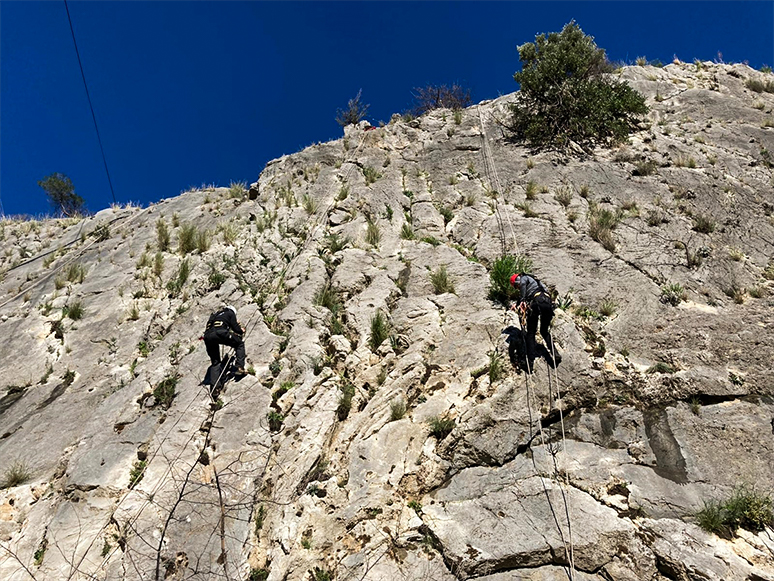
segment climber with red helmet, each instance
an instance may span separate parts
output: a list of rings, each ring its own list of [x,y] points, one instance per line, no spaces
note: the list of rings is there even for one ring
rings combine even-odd
[[[513,310],[517,309],[526,315],[526,354],[531,368],[535,358],[536,346],[536,331],[540,319],[540,333],[544,340],[548,355],[547,360],[554,366],[561,362],[561,356],[555,349],[549,329],[554,315],[554,306],[549,292],[545,285],[534,276],[524,273],[515,273],[510,278],[510,284],[519,290],[520,301],[518,306],[514,305],[510,308]]]
[[[213,366],[221,364],[220,345],[226,345],[236,350],[236,375],[246,375],[244,367],[246,356],[245,346],[243,338],[244,330],[238,322],[235,307],[228,305],[215,312],[209,317],[203,338],[205,343],[207,352]]]

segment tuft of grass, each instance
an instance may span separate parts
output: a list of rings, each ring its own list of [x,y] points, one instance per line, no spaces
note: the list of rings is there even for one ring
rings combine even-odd
[[[381,233],[378,225],[372,220],[368,220],[365,241],[367,243],[375,248],[378,247],[381,240]]]
[[[683,286],[678,283],[670,283],[672,284],[665,285],[661,287],[661,302],[675,306],[679,305],[682,302],[687,300],[687,294]]]
[[[600,314],[606,317],[611,317],[616,312],[618,304],[611,299],[606,299],[599,305],[599,310]]]
[[[178,269],[176,276],[167,283],[167,288],[172,296],[177,296],[180,292],[188,279],[190,272],[190,265],[188,259],[184,259],[181,263]]]
[[[303,198],[302,205],[304,209],[308,215],[312,215],[316,213],[319,205],[317,201],[314,198],[307,194],[305,194]]]
[[[730,298],[737,304],[743,304],[744,302],[746,290],[744,287],[739,287],[735,284],[730,287],[724,289],[724,293]]]
[[[516,207],[522,211],[525,218],[534,218],[540,215],[532,209],[528,202],[516,203]]]
[[[391,414],[390,415],[390,420],[395,421],[399,420],[403,418],[406,412],[406,402],[402,398],[398,398],[400,399],[393,400],[390,405]]]
[[[704,503],[704,508],[696,515],[698,524],[707,531],[729,539],[740,528],[756,533],[774,525],[774,504],[770,494],[764,493],[757,490],[753,486],[741,485],[736,487],[730,498],[722,502],[712,501]]]
[[[211,239],[209,231],[205,230],[197,230],[195,238],[195,242],[197,251],[201,254],[207,251],[210,247]]]
[[[714,232],[716,225],[715,221],[709,217],[701,215],[697,215],[693,217],[693,224],[692,229],[697,232],[707,234]]]
[[[370,324],[369,346],[372,351],[376,351],[379,346],[388,338],[390,329],[389,328],[389,324],[384,314],[379,309],[371,319]]]
[[[505,367],[502,356],[498,351],[494,350],[489,353],[489,362],[487,370],[490,381],[490,383],[494,383],[505,376]]]
[[[430,434],[435,437],[439,442],[447,437],[453,430],[455,426],[455,421],[446,415],[432,417],[428,422],[430,430]]]
[[[343,201],[348,197],[349,193],[349,189],[348,185],[342,185],[336,197],[337,202],[338,201]]]
[[[313,298],[313,304],[327,308],[334,315],[338,314],[342,309],[342,305],[340,297],[337,291],[328,283],[319,289],[315,294]]]
[[[365,180],[367,186],[373,183],[383,176],[374,168],[370,166],[364,166],[362,170]]]
[[[83,317],[84,313],[84,309],[82,301],[78,300],[64,306],[62,310],[63,315],[75,321],[79,320]]]
[[[766,286],[762,285],[755,285],[747,289],[748,294],[753,298],[759,299],[768,296],[768,290]]]
[[[754,92],[759,93],[766,92],[770,93],[774,93],[774,81],[769,80],[763,81],[757,79],[749,78],[745,83],[746,87]]]
[[[25,462],[21,461],[15,461],[4,471],[2,479],[0,479],[0,489],[6,489],[18,486],[28,481],[31,477],[31,471]]]
[[[525,196],[527,200],[534,200],[538,192],[538,186],[534,181],[530,180],[527,184],[525,188]]]
[[[193,252],[196,248],[196,243],[197,229],[195,225],[191,224],[183,224],[178,232],[178,251],[182,256]]]
[[[244,182],[231,182],[229,187],[228,196],[235,199],[240,199],[244,198],[247,191],[247,184]]]
[[[163,273],[164,263],[164,258],[162,252],[158,251],[155,255],[153,263],[153,273],[157,278],[161,278]]]
[[[676,167],[687,167],[692,169],[696,167],[696,163],[695,159],[691,156],[684,155],[680,154],[682,155],[678,155],[674,162]]]
[[[490,287],[488,293],[488,299],[500,302],[503,306],[507,306],[508,301],[518,299],[518,290],[510,285],[510,276],[515,273],[527,273],[532,271],[533,267],[533,263],[531,259],[525,255],[507,255],[495,260],[490,271]]]
[[[732,246],[729,250],[729,257],[733,260],[739,262],[743,261],[745,258],[744,252],[740,249]]]
[[[671,365],[667,363],[663,362],[659,362],[649,367],[646,371],[646,373],[651,374],[657,373],[668,374],[672,374],[676,372],[676,369]]]
[[[414,240],[415,236],[412,225],[405,221],[402,226],[400,235],[402,239],[407,240]]]
[[[451,209],[444,206],[440,206],[439,211],[444,219],[444,223],[445,227],[454,217],[454,213]]]
[[[612,233],[613,229],[616,227],[620,220],[620,216],[618,212],[613,212],[609,210],[596,208],[592,210],[589,215],[589,234],[593,239],[601,244],[604,248],[610,252],[615,252],[616,246]]]
[[[166,222],[163,218],[159,218],[156,223],[157,246],[159,251],[162,252],[169,250],[170,242],[170,233]]]
[[[442,265],[435,271],[431,272],[430,279],[433,286],[434,292],[437,295],[447,293],[454,293],[455,291],[454,285],[447,272],[446,265]]]
[[[572,199],[572,192],[570,188],[566,186],[564,186],[557,189],[555,193],[554,198],[565,208],[569,207]]]
[[[439,246],[441,243],[439,240],[432,236],[425,236],[421,238],[421,241],[424,242],[428,243],[435,247]]]
[[[84,267],[79,263],[71,263],[65,273],[65,277],[68,282],[77,283],[82,283],[85,277],[86,271]]]
[[[642,160],[635,163],[635,167],[633,171],[632,170],[632,175],[637,176],[647,176],[652,175],[656,172],[658,165],[655,161],[651,160]]]

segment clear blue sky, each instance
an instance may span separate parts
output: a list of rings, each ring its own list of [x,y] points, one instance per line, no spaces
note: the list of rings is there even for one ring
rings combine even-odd
[[[256,180],[268,160],[341,135],[334,114],[361,88],[373,124],[411,107],[413,87],[457,82],[471,89],[474,102],[515,91],[512,75],[519,67],[516,46],[534,39],[536,33],[558,31],[573,18],[613,60],[633,61],[639,55],[669,63],[675,54],[684,61],[722,57],[725,62],[748,61],[751,66],[774,65],[774,2],[350,2],[68,2],[117,200],[147,203],[176,195],[191,186]],[[70,33],[63,1],[5,1],[0,2],[0,197],[5,214],[40,214],[50,210],[37,181],[54,171],[68,174],[91,211],[99,211],[112,201]]]

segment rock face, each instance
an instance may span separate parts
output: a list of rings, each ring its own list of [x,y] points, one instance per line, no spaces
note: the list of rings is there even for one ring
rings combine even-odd
[[[771,79],[743,65],[699,64],[625,68],[619,74],[647,97],[652,111],[626,145],[583,159],[533,153],[508,141],[496,121],[505,117],[513,94],[455,113],[441,110],[379,128],[348,126],[342,139],[272,161],[251,188],[196,190],[147,208],[114,208],[82,220],[2,221],[0,262],[0,478],[0,579],[142,579],[360,580],[431,579],[630,581],[644,579],[774,580],[774,533],[739,530],[727,539],[705,532],[695,522],[706,502],[725,499],[740,485],[770,492],[774,476],[774,321],[772,298],[774,95],[748,90],[746,81]],[[565,359],[554,372],[541,358],[529,377],[518,368],[522,337],[516,317],[488,298],[490,265],[504,253],[528,255],[540,279],[555,285],[565,310],[557,310],[552,332]],[[200,383],[209,362],[199,337],[210,312],[226,302],[238,307],[252,373],[214,396]],[[616,218],[612,231],[601,233],[595,226],[603,211]]]

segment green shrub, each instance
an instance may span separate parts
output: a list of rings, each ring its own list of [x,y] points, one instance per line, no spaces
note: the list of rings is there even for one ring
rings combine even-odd
[[[507,255],[495,260],[490,271],[490,286],[488,294],[488,299],[497,301],[506,306],[509,301],[514,300],[518,298],[518,289],[511,286],[510,281],[511,275],[515,273],[529,273],[533,268],[532,260],[525,255]]]
[[[444,225],[446,225],[454,218],[454,214],[451,209],[444,206],[439,207],[439,211],[442,216],[444,220]]]
[[[267,581],[270,571],[266,569],[262,568],[256,569],[251,569],[248,579],[248,581]]]
[[[636,116],[648,112],[644,97],[625,84],[607,75],[613,68],[606,59],[604,50],[597,47],[592,37],[585,35],[575,22],[571,20],[560,33],[540,34],[531,42],[518,47],[522,69],[513,76],[520,86],[519,101],[511,106],[511,127],[517,139],[522,139],[535,148],[552,147],[565,149],[573,142],[587,150],[595,144],[606,144],[623,140],[636,125]]]
[[[651,175],[655,173],[658,165],[655,161],[649,160],[644,160],[636,163],[635,168],[632,172],[632,175],[637,176],[647,176]]]
[[[16,461],[4,470],[2,479],[0,481],[0,489],[6,489],[18,486],[28,481],[31,477],[31,473],[26,463],[20,461]]]
[[[451,433],[455,426],[455,421],[446,415],[441,416],[435,416],[429,420],[430,434],[435,437],[436,437],[439,442],[447,437]]]
[[[167,224],[163,218],[159,218],[156,223],[157,242],[158,250],[162,252],[168,250],[170,245],[170,233]]]
[[[455,293],[454,285],[447,272],[446,265],[442,265],[435,271],[431,272],[430,279],[434,289],[434,293],[437,295],[447,293]]]
[[[370,328],[369,347],[374,351],[389,337],[389,324],[384,314],[379,309],[375,314],[371,319],[370,324]]]
[[[157,403],[165,409],[169,409],[176,395],[176,386],[179,378],[177,374],[173,374],[173,375],[165,377],[154,389],[152,393]]]
[[[143,479],[145,470],[147,466],[147,461],[143,460],[137,460],[130,471],[128,488],[132,489]]]
[[[441,243],[439,240],[432,236],[425,236],[420,239],[420,240],[429,244],[430,244],[435,247],[439,246]]]
[[[697,522],[703,529],[721,536],[729,538],[740,528],[756,533],[762,531],[767,527],[774,527],[774,504],[770,495],[757,491],[753,486],[741,485],[736,488],[730,498],[723,502],[705,502],[704,507],[697,515]]]
[[[37,182],[38,185],[43,189],[51,204],[57,212],[65,216],[76,216],[82,214],[85,208],[85,204],[83,198],[75,193],[73,184],[70,178],[64,174],[56,172]]]
[[[267,417],[269,428],[272,432],[279,432],[282,428],[282,424],[286,418],[280,413],[273,410],[268,412],[266,417]]]

